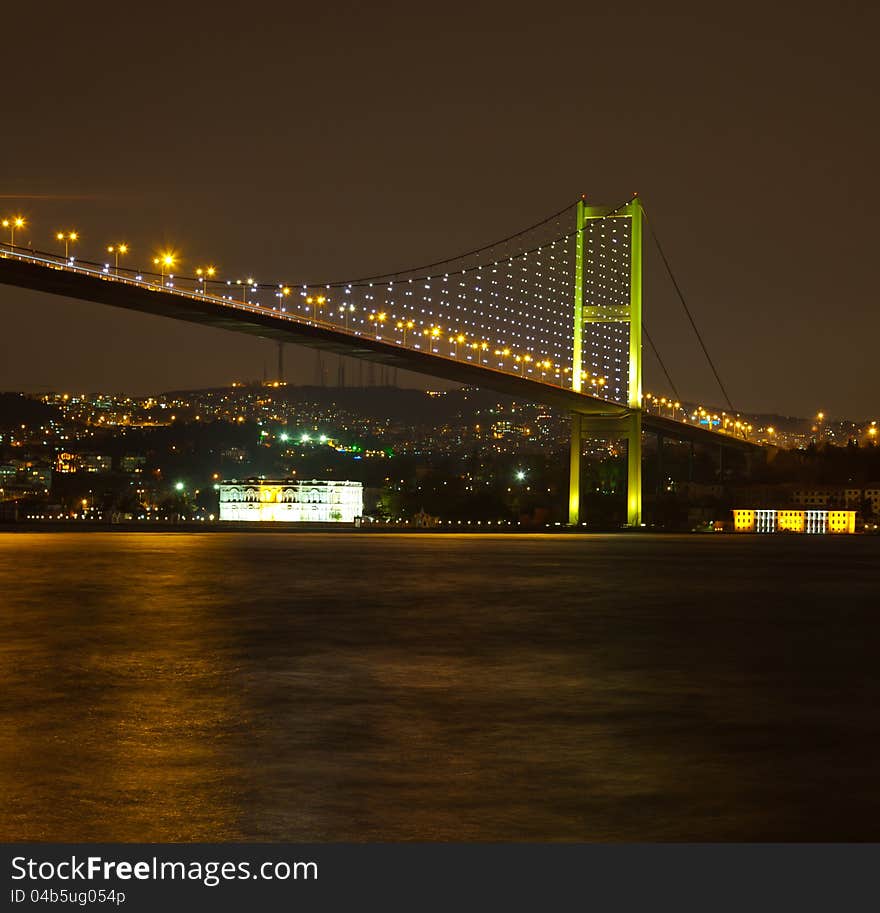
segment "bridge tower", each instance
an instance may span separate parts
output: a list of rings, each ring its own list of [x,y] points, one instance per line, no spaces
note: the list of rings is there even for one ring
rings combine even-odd
[[[643,212],[640,200],[635,196],[626,206],[620,208],[589,206],[582,200],[577,205],[572,386],[579,393],[582,388],[584,326],[593,323],[619,322],[628,324],[629,352],[627,403],[623,408],[609,403],[608,411],[587,415],[572,413],[570,460],[569,523],[576,526],[580,520],[580,486],[582,445],[585,438],[627,438],[627,527],[640,527],[642,518],[642,481],[641,477],[642,437],[642,230]],[[584,306],[585,229],[590,219],[630,219],[630,279],[628,304],[620,307]]]

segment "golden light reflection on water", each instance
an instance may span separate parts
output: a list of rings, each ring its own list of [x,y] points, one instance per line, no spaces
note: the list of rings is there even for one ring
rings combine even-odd
[[[874,777],[880,746],[865,708],[880,695],[853,671],[865,666],[878,622],[873,612],[852,609],[847,637],[836,631],[834,655],[827,654],[828,614],[804,612],[804,594],[839,594],[842,563],[846,563],[851,607],[869,595],[877,543],[819,545],[691,538],[154,534],[0,535],[0,584],[5,597],[0,620],[0,837],[5,840],[136,841],[809,839],[858,839],[873,831],[880,795]],[[760,600],[782,567],[790,567],[789,603]],[[815,548],[835,548],[837,565],[824,574]],[[844,771],[849,792],[831,789]],[[689,574],[696,560],[705,573]]]
[[[7,826],[30,839],[139,840],[151,835],[163,840],[219,840],[235,833],[236,803],[231,787],[235,776],[225,746],[241,718],[234,691],[228,688],[229,670],[223,667],[223,652],[215,649],[216,626],[211,618],[211,601],[192,584],[200,575],[198,544],[184,537],[151,537],[139,544],[100,537],[68,542],[71,552],[59,551],[56,537],[25,537],[3,546],[31,555],[34,547],[53,556],[51,578],[44,575],[45,566],[16,562],[18,582],[26,594],[19,626],[25,626],[24,639],[6,643],[4,692],[19,704],[10,717],[13,730],[3,753],[19,773],[13,784],[4,778],[4,805],[20,811]],[[41,811],[36,817],[21,798],[40,801]]]

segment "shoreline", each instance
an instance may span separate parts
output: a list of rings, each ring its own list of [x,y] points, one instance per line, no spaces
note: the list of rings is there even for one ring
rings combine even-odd
[[[0,533],[150,533],[154,532],[201,533],[268,533],[401,534],[458,534],[463,533],[505,535],[528,534],[554,534],[583,535],[591,533],[610,534],[635,534],[657,532],[653,530],[573,529],[563,526],[536,527],[514,524],[506,525],[465,522],[432,527],[419,527],[401,524],[361,526],[337,523],[259,523],[237,522],[160,521],[147,523],[126,522],[112,523],[97,521],[20,521],[16,522],[0,522]],[[681,534],[692,534],[683,530]]]

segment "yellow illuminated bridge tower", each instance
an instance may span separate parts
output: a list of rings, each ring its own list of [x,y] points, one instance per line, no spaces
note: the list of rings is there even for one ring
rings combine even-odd
[[[573,350],[572,373],[574,390],[582,391],[584,372],[584,344],[592,324],[626,324],[628,329],[628,372],[625,404],[608,401],[608,409],[587,415],[572,414],[570,462],[569,523],[573,525],[580,523],[580,491],[582,441],[591,438],[626,438],[627,445],[627,527],[640,527],[642,522],[641,444],[642,416],[642,235],[643,210],[639,197],[635,197],[624,207],[589,206],[582,199],[577,206]],[[585,302],[584,277],[590,266],[585,257],[585,233],[591,220],[630,220],[629,293],[626,304],[606,304],[599,301]]]

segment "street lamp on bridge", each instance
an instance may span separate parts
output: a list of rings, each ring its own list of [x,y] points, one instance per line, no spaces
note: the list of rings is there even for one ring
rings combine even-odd
[[[275,294],[279,301],[279,308],[283,311],[286,309],[283,306],[285,298],[291,294],[291,289],[286,286],[279,286],[278,290]]]
[[[212,265],[204,268],[200,267],[196,269],[196,275],[201,286],[201,291],[203,295],[208,294],[208,281],[215,276],[216,270]]]
[[[241,286],[242,288],[242,303],[245,304],[249,303],[247,297],[248,289],[256,286],[255,280],[249,276],[246,280],[236,280],[236,285]]]
[[[69,244],[77,242],[79,237],[77,231],[74,230],[66,232],[62,231],[57,232],[56,239],[64,242],[65,250],[65,259],[69,261]]]
[[[402,331],[402,337],[403,335],[402,343],[405,347],[407,340],[407,332],[414,328],[415,324],[413,320],[399,320],[396,324],[397,329]]]
[[[23,229],[26,225],[26,220],[20,216],[16,216],[14,217],[4,218],[2,221],[2,227],[8,229],[10,233],[10,248],[15,248],[15,233],[16,229]]]
[[[327,300],[324,295],[320,295],[316,296],[307,296],[305,300],[307,305],[307,313],[311,308],[312,312],[313,319],[317,320],[317,309],[325,304]]]
[[[442,328],[438,326],[432,326],[431,328],[423,330],[422,334],[428,338],[430,351],[436,351],[433,346],[437,341],[442,336],[443,332]]]
[[[107,252],[114,255],[114,270],[116,275],[118,276],[119,268],[119,257],[128,253],[129,249],[127,244],[123,242],[118,244],[107,246]]]
[[[484,341],[472,343],[470,347],[473,349],[478,363],[483,364],[482,353],[488,350],[489,346],[488,342]]]
[[[355,310],[355,306],[352,302],[347,305],[344,304],[339,307],[339,313],[343,315],[346,330],[349,330],[350,316]]]
[[[449,341],[453,346],[453,357],[457,359],[458,357],[458,351],[459,345],[465,343],[465,336],[461,332],[456,335],[452,335],[449,337]]]
[[[164,289],[165,286],[165,278],[166,270],[170,270],[176,264],[176,255],[172,252],[168,251],[160,254],[152,260],[154,264],[159,267],[161,279],[161,284]]]

